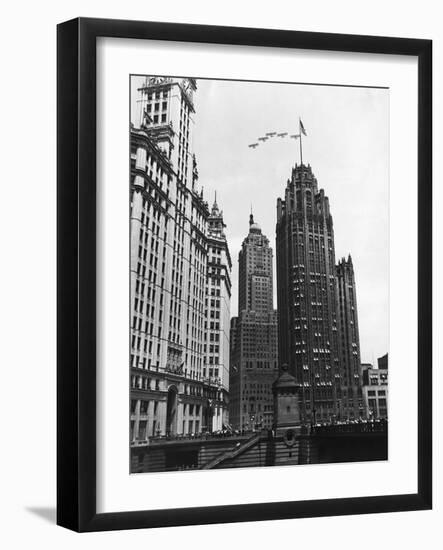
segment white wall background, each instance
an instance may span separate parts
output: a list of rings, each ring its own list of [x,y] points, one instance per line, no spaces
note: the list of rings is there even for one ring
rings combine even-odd
[[[264,3],[229,0],[210,2],[197,0],[158,2],[73,1],[57,4],[42,0],[37,2],[8,3],[2,12],[0,116],[2,135],[0,230],[2,266],[0,288],[1,358],[2,378],[0,403],[1,435],[0,471],[1,541],[6,549],[33,546],[52,548],[95,548],[98,543],[110,549],[133,545],[156,548],[240,547],[245,544],[264,549],[277,544],[293,547],[334,549],[356,544],[360,550],[391,547],[414,548],[421,546],[437,548],[441,539],[442,491],[436,490],[433,512],[422,512],[164,529],[127,532],[77,535],[55,526],[55,244],[55,153],[56,149],[55,80],[56,53],[55,28],[57,23],[80,15],[85,16],[276,28],[300,30],[430,38],[434,40],[434,223],[435,283],[441,277],[442,261],[440,238],[443,228],[439,213],[443,205],[443,163],[439,153],[443,147],[442,123],[443,91],[443,47],[442,10],[437,0],[390,2],[375,0],[363,3],[350,0],[273,1]],[[442,464],[441,433],[442,406],[437,402],[442,389],[439,368],[441,349],[439,340],[443,303],[441,289],[434,287],[435,464]],[[439,472],[435,470],[435,487],[442,486]]]

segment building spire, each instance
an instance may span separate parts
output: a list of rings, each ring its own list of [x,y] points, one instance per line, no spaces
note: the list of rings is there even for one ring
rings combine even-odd
[[[214,194],[214,202],[212,207],[211,214],[213,216],[221,216],[222,214],[222,213],[219,209],[217,202],[217,192],[215,189]]]
[[[250,208],[249,225],[251,226],[254,222],[252,206],[252,204],[251,202]]]

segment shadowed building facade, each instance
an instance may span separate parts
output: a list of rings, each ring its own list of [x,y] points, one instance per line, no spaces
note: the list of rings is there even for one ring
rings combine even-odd
[[[353,375],[357,370],[360,376],[360,358],[354,282],[352,264],[342,263],[336,268],[333,222],[328,198],[318,184],[310,166],[302,164],[294,167],[287,183],[284,198],[277,201],[276,251],[277,259],[277,284],[279,335],[279,361],[287,364],[299,387],[300,411],[303,422],[332,422],[338,419],[347,420],[349,408],[347,404],[348,396],[352,396],[352,418],[360,404],[357,398],[354,406],[354,387],[358,381]],[[350,382],[351,390],[346,389]]]
[[[249,223],[249,232],[242,245],[239,255],[239,315],[231,320],[231,343],[230,408],[230,424],[237,429],[252,429],[259,426],[270,429],[273,419],[273,406],[272,385],[278,375],[277,352],[277,315],[273,307],[273,253],[267,237],[263,235],[260,227],[254,220],[251,213]]]
[[[356,292],[354,270],[350,253],[348,258],[340,260],[336,267],[337,291],[337,310],[339,351],[341,374],[342,395],[338,403],[339,419],[355,419],[367,416],[362,393],[362,372],[361,363]]]
[[[209,354],[205,348],[208,328],[207,317],[212,309],[207,307],[208,294],[215,285],[224,297],[223,323],[224,339],[228,333],[230,288],[229,274],[230,262],[226,244],[223,258],[225,271],[216,284],[212,269],[214,243],[224,239],[214,231],[214,218],[197,187],[198,175],[193,149],[194,105],[195,80],[147,77],[139,91],[136,120],[131,129],[131,244],[130,273],[131,343],[130,366],[131,408],[131,441],[133,445],[143,444],[151,436],[197,433],[218,428],[214,418],[224,405],[223,386],[227,392],[228,353],[224,352],[224,366],[218,383],[204,375]]]

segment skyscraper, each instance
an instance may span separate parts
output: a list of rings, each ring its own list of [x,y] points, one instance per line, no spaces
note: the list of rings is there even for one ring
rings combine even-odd
[[[293,168],[291,177],[287,182],[284,199],[277,199],[276,247],[277,251],[277,286],[279,325],[279,359],[281,364],[287,363],[300,388],[301,412],[303,421],[307,422],[319,420],[330,421],[339,414],[337,407],[341,394],[341,375],[339,359],[336,297],[335,254],[333,223],[328,200],[322,189],[318,190],[318,183],[309,165],[301,164]]]
[[[231,320],[231,338],[230,421],[233,427],[243,429],[253,428],[259,426],[271,428],[273,417],[273,402],[272,385],[278,375],[277,354],[277,316],[273,306],[273,254],[267,237],[263,235],[260,227],[250,214],[249,232],[242,245],[239,255],[239,316]]]
[[[350,254],[347,260],[344,258],[338,262],[336,267],[337,289],[337,312],[339,353],[341,373],[341,383],[342,387],[341,396],[338,406],[340,417],[350,419],[359,418],[366,415],[362,393],[362,372],[361,363],[356,293],[353,263]]]
[[[251,212],[249,222],[249,233],[243,243],[242,248],[239,254],[239,301],[238,306],[239,312],[244,311],[254,311],[259,314],[266,313],[273,310],[273,270],[272,272],[273,253],[272,249],[269,245],[269,241],[267,237],[263,235],[260,226],[255,221]]]
[[[226,243],[216,229],[218,223],[210,213],[201,191],[197,189],[198,173],[192,146],[193,128],[195,80],[147,77],[139,90],[136,121],[131,128],[131,306],[131,441],[140,445],[151,436],[185,434],[214,429],[214,414],[222,408],[228,386],[227,343],[223,343],[223,365],[219,383],[205,374],[208,357],[216,358],[205,350],[209,312],[216,310],[207,306],[207,293],[218,287],[224,298],[223,331],[228,334],[230,283],[229,279],[230,261]],[[223,262],[218,275],[212,266],[216,242],[220,241]],[[220,279],[220,286],[213,283]]]
[[[232,264],[226,237],[224,230],[225,226],[223,218],[223,212],[219,209],[216,198],[208,219],[208,229],[207,233],[208,251],[206,302],[206,324],[205,347],[206,357],[203,371],[204,381],[217,387],[217,397],[212,404],[212,431],[218,431],[229,422],[229,398],[230,310],[231,288],[231,270]]]

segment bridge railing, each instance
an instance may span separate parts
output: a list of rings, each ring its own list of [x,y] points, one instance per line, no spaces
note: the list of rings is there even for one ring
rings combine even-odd
[[[387,420],[381,419],[380,420],[368,421],[361,421],[342,423],[328,424],[322,425],[318,424],[310,426],[310,433],[314,435],[331,435],[345,433],[382,433],[387,431]]]
[[[179,441],[206,440],[210,440],[230,438],[236,438],[244,436],[249,436],[255,433],[257,434],[261,433],[260,431],[246,430],[224,430],[217,432],[203,432],[187,434],[171,434],[152,436],[149,439],[150,442]]]
[[[387,431],[388,420],[380,419],[379,420],[367,421],[363,420],[354,422],[327,424],[301,425],[300,435],[327,435],[359,433],[382,433]],[[224,439],[231,438],[249,437],[254,434],[261,435],[267,435],[270,430],[264,428],[260,430],[223,430],[216,432],[204,432],[185,434],[171,434],[152,436],[147,441],[137,441],[132,443],[133,446],[144,445],[167,442],[203,441]]]

